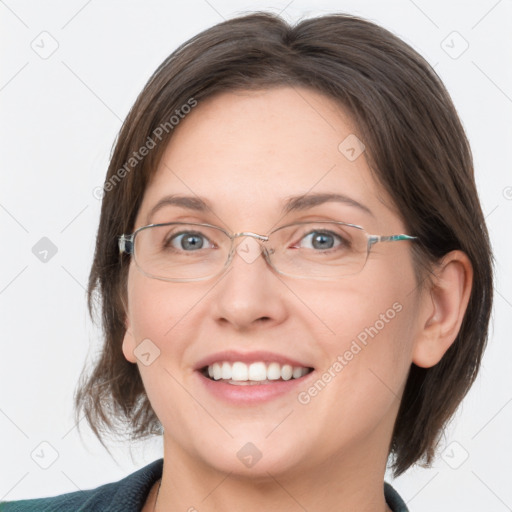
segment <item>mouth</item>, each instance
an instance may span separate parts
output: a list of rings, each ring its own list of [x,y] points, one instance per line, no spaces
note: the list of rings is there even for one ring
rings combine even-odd
[[[209,396],[231,406],[253,406],[272,401],[281,397],[282,400],[295,400],[301,388],[305,389],[316,374],[314,367],[308,365],[305,359],[295,359],[283,354],[262,350],[247,352],[236,350],[225,350],[207,356],[196,363],[194,374],[199,377],[199,384]]]
[[[314,370],[312,367],[298,366],[276,362],[256,361],[249,364],[241,361],[219,361],[203,367],[199,371],[203,376],[212,381],[238,386],[269,385],[285,381],[298,380],[303,378]]]

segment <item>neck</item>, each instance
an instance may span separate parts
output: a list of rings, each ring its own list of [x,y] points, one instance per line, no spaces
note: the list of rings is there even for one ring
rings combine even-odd
[[[246,512],[258,512],[262,510],[279,510],[283,512],[294,512],[300,509],[333,512],[357,510],[361,512],[385,512],[389,511],[384,499],[383,484],[387,451],[369,450],[367,454],[343,452],[335,454],[328,460],[314,466],[297,468],[277,474],[267,471],[249,477],[232,472],[224,473],[198,461],[173,443],[164,442],[164,467],[161,487],[157,484],[154,489],[155,499],[159,488],[155,512],[181,510],[192,512],[208,512],[237,509]]]

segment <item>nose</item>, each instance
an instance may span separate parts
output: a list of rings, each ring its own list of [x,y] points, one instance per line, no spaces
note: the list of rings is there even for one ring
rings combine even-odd
[[[271,327],[281,323],[287,318],[286,297],[287,288],[266,261],[260,242],[250,237],[244,237],[236,247],[230,265],[225,274],[221,275],[220,282],[214,287],[213,313],[217,322],[230,325],[238,330],[247,330],[260,326]]]

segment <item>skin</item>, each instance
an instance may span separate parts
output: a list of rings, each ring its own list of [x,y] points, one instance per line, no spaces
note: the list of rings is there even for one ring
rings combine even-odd
[[[427,368],[437,363],[456,337],[470,294],[472,270],[465,254],[454,250],[440,262],[431,281],[417,286],[409,242],[377,243],[361,273],[335,281],[300,280],[275,273],[261,256],[249,264],[236,254],[227,273],[208,280],[190,283],[170,283],[145,276],[131,263],[127,287],[126,333],[122,350],[128,361],[138,364],[148,397],[164,428],[164,471],[156,509],[212,511],[228,510],[333,511],[387,511],[383,493],[383,479],[393,427],[411,362]],[[282,87],[269,90],[223,93],[200,103],[177,127],[143,199],[134,227],[178,220],[213,223],[234,232],[249,231],[265,234],[274,226],[307,219],[340,220],[361,225],[371,234],[406,233],[405,225],[385,191],[374,181],[363,155],[351,162],[337,148],[342,140],[358,132],[347,114],[329,98],[307,89]],[[403,308],[308,404],[301,404],[293,392],[260,405],[234,406],[221,401],[207,392],[193,368],[201,358],[224,349],[273,351],[309,363],[320,377],[366,327],[371,326],[396,302]],[[280,212],[285,199],[292,195],[332,191],[344,194],[368,207],[372,214],[350,205],[331,202],[283,217]],[[162,197],[172,194],[194,195],[206,199],[213,209],[205,214],[169,205],[148,219],[148,212]],[[138,344],[147,337],[160,349],[160,356],[149,366],[142,365],[133,353]],[[249,441],[262,453],[262,458],[250,469],[240,462],[236,453]],[[144,510],[153,510],[157,488],[152,489]]]

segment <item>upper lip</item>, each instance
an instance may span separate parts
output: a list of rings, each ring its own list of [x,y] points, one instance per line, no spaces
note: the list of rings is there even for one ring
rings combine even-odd
[[[307,364],[287,356],[267,351],[259,351],[243,352],[231,350],[224,350],[226,351],[217,352],[202,359],[196,365],[195,370],[200,370],[217,362],[235,362],[239,361],[248,364],[255,362],[276,362],[282,365],[287,364],[297,367],[302,367],[311,368],[311,366]]]

